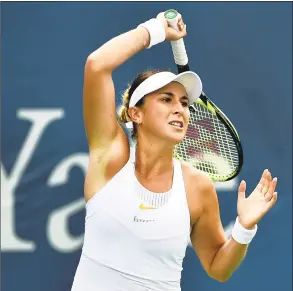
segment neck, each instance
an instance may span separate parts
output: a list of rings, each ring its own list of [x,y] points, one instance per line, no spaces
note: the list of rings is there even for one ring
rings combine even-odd
[[[142,142],[138,142],[136,146],[135,166],[136,172],[138,175],[146,179],[150,179],[163,173],[173,170],[173,147],[168,147],[165,145],[161,145],[157,143],[151,142],[145,140]]]

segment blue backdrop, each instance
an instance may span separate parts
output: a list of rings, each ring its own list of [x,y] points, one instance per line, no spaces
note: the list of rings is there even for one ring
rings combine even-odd
[[[188,248],[184,266],[182,282],[183,291],[208,291],[223,290],[227,291],[292,290],[292,118],[292,2],[180,2],[42,2],[1,2],[2,33],[1,38],[1,94],[2,98],[1,115],[1,217],[2,291],[69,291],[80,255],[84,222],[83,181],[88,159],[82,112],[82,92],[84,63],[89,53],[117,34],[130,30],[142,22],[169,8],[175,8],[181,12],[187,25],[188,35],[185,40],[191,65],[202,78],[205,92],[226,112],[238,130],[244,146],[245,157],[243,169],[239,177],[228,183],[217,185],[222,220],[228,235],[236,215],[237,187],[241,179],[246,179],[249,193],[255,186],[264,168],[269,168],[279,179],[278,189],[279,199],[275,206],[260,223],[257,236],[251,245],[245,260],[227,283],[216,282],[205,274],[193,250]],[[167,42],[137,55],[113,73],[119,106],[121,93],[137,73],[148,68],[175,68],[169,43]]]

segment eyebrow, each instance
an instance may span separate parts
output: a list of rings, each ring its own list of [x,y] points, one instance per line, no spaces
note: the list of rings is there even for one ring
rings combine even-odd
[[[159,95],[163,95],[161,94],[166,95],[172,97],[176,96],[171,92],[162,92],[160,93],[159,94]],[[189,98],[185,95],[184,94],[181,98],[180,96],[180,99],[187,99],[189,102]]]

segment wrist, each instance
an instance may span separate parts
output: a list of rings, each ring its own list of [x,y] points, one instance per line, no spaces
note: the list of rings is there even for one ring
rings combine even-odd
[[[257,225],[252,229],[248,229],[244,227],[240,224],[239,219],[237,216],[233,229],[232,230],[232,238],[237,242],[241,244],[248,244],[251,242],[255,235],[257,231]]]
[[[148,31],[149,35],[149,43],[147,40],[145,45],[147,45],[147,41],[148,43],[148,44],[147,48],[151,48],[152,46],[162,42],[165,40],[166,36],[166,34],[164,26],[162,22],[157,19],[153,18],[139,25],[138,28],[142,27],[146,29]]]
[[[249,230],[253,230],[256,226],[256,224],[252,225],[247,224],[243,223],[241,218],[238,216],[238,220],[242,227]]]

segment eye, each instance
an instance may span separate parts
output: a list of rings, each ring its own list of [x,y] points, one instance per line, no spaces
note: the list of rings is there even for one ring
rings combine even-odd
[[[181,103],[183,107],[188,107],[189,105],[190,104],[186,101],[182,101]]]
[[[167,103],[171,102],[172,101],[170,97],[166,97],[162,98],[162,102],[163,101]]]

